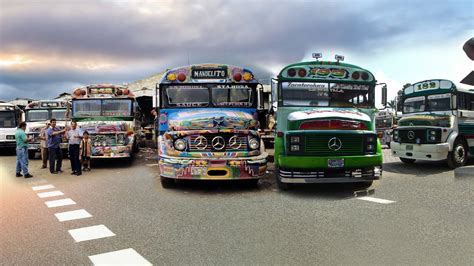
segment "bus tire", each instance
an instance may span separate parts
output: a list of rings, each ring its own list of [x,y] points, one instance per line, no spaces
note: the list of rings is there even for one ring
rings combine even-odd
[[[407,164],[411,164],[415,163],[416,159],[412,159],[400,157],[400,159],[403,163]]]
[[[280,191],[286,191],[290,189],[291,188],[291,184],[282,182],[279,177],[278,172],[279,174],[279,168],[277,167],[275,167],[275,177],[277,185]]]
[[[467,161],[467,156],[468,152],[467,150],[467,146],[464,140],[460,139],[456,139],[453,145],[453,149],[452,151],[448,153],[447,162],[449,168],[453,169],[466,165]]]
[[[161,176],[160,177],[161,184],[164,189],[168,189],[175,188],[177,185],[175,180],[174,179]]]
[[[35,159],[36,151],[34,150],[28,150],[28,158],[31,159]]]

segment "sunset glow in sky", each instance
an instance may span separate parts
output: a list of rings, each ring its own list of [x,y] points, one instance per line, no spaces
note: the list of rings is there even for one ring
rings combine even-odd
[[[17,97],[26,97],[38,99],[51,98],[62,92],[70,92],[77,86],[95,83],[129,83],[180,65],[212,62],[239,65],[253,69],[259,79],[268,81],[285,65],[303,60],[312,60],[311,52],[323,52],[323,60],[332,60],[335,53],[345,55],[345,62],[358,65],[372,71],[379,82],[387,82],[389,89],[389,98],[393,98],[403,84],[433,78],[445,78],[458,82],[474,68],[472,61],[463,53],[462,44],[474,35],[474,1],[387,1],[301,1],[223,1],[211,0],[207,1],[75,0],[66,1],[52,0],[0,0],[0,100],[10,100]]]

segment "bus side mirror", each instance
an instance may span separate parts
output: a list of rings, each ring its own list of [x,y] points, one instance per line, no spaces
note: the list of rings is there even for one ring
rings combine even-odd
[[[155,97],[153,97],[153,107],[157,107],[155,108],[160,109],[161,105],[160,107],[160,91],[159,84],[156,84]]]
[[[385,84],[382,88],[382,105],[385,107],[387,107],[387,87]]]
[[[258,104],[257,106],[257,110],[263,110],[264,108],[264,102],[263,89],[263,85],[259,84],[260,86],[257,87],[257,100]]]

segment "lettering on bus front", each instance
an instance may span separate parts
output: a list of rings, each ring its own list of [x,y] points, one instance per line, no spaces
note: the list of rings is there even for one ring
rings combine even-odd
[[[227,70],[222,68],[218,68],[210,69],[209,68],[203,69],[195,68],[197,69],[192,69],[192,78],[195,79],[223,79],[227,78]]]

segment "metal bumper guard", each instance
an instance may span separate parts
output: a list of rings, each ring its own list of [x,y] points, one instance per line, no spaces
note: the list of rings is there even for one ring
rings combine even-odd
[[[261,155],[252,157],[224,158],[185,158],[162,155],[159,160],[160,175],[167,178],[184,179],[222,180],[237,179],[257,179],[262,177],[266,174],[268,153],[262,153]]]
[[[284,183],[343,183],[364,182],[368,182],[380,179],[382,172],[382,166],[375,166],[375,167],[335,170],[337,169],[324,169],[316,170],[300,169],[302,170],[294,169],[279,169],[278,174],[279,179]]]
[[[433,144],[412,144],[393,142],[392,140],[391,145],[391,151],[393,156],[398,157],[413,159],[428,160],[437,161],[446,159],[448,155],[449,151],[449,143]]]

